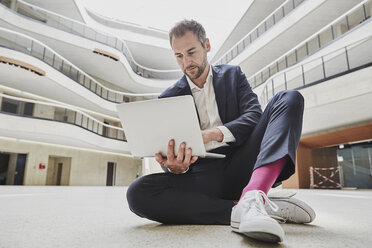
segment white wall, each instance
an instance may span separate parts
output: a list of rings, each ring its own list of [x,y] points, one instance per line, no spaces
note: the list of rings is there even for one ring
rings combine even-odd
[[[19,140],[0,137],[0,151],[10,153],[20,153],[27,154],[24,182],[25,185],[46,185],[47,181],[47,172],[49,164],[49,157],[58,157],[71,158],[71,167],[69,183],[72,186],[85,185],[106,186],[107,166],[108,161],[117,163],[117,172],[116,185],[129,185],[136,177],[141,168],[142,161],[125,155],[95,151],[82,150],[77,148],[59,146],[43,143],[37,143],[24,140]],[[46,169],[39,169],[40,162],[46,165]],[[62,180],[67,180],[64,174]]]
[[[302,136],[310,136],[321,133],[333,131],[339,129],[366,123],[372,122],[372,67],[357,71],[304,89],[300,90],[305,99],[305,108]]]

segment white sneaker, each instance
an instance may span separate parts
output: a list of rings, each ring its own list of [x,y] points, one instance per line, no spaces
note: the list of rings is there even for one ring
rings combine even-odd
[[[268,205],[265,206],[267,213],[273,218],[283,223],[287,222],[290,223],[295,223],[300,224],[309,223],[314,220],[316,216],[315,212],[309,205],[302,201],[293,197],[271,198],[270,196],[270,200],[276,204],[279,208],[279,211],[272,211],[271,207]]]
[[[279,208],[275,204],[271,202],[264,192],[257,190],[248,191],[244,196],[232,210],[231,219],[231,226],[233,231],[241,233],[251,238],[263,241],[270,242],[282,242],[284,237],[284,232],[278,222],[269,216],[266,212],[263,199],[265,199],[266,204],[270,206],[274,211]]]

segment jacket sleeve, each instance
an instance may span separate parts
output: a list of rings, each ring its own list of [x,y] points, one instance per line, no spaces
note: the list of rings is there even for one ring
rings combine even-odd
[[[254,128],[258,122],[262,114],[261,106],[258,101],[257,96],[252,90],[249,84],[245,75],[238,66],[236,78],[239,80],[237,80],[235,92],[236,92],[237,98],[239,116],[235,119],[231,121],[224,124],[231,132],[235,136],[236,142],[228,144],[232,145],[240,145],[247,139]]]

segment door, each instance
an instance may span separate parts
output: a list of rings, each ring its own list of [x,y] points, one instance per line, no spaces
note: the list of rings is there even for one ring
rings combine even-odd
[[[0,153],[0,185],[6,185],[8,170],[9,162],[9,158],[10,158],[9,154],[4,153]]]
[[[16,168],[14,180],[14,185],[23,185],[24,173],[26,161],[26,154],[18,154],[16,165]]]
[[[116,163],[110,162],[108,162],[107,173],[107,177],[106,186],[111,186],[115,185],[116,169]]]
[[[61,185],[62,172],[63,164],[64,163],[58,163],[57,166],[57,180],[56,185]]]

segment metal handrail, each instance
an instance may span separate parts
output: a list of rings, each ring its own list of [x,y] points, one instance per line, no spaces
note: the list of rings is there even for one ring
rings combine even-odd
[[[306,0],[286,0],[276,9],[247,34],[219,58],[215,63],[216,65],[223,64],[227,64],[241,53],[248,46],[278,22],[300,5],[300,4]],[[286,10],[287,6],[290,9]]]
[[[168,39],[168,32],[166,31],[150,27],[146,27],[138,24],[132,23],[125,21],[112,18],[102,15],[91,9],[85,6],[84,6],[86,11],[90,17],[99,23],[109,27],[118,29],[127,30],[142,34],[153,36],[158,38],[167,39]]]
[[[344,74],[348,72],[352,71],[372,65],[372,53],[370,47],[372,47],[372,35],[361,40],[348,45],[342,48],[337,49],[325,55],[320,56],[300,65],[294,66],[274,75],[265,82],[265,85],[259,97],[262,107],[265,107],[273,96],[280,91],[292,89],[300,89]]]
[[[27,35],[0,27],[0,37],[4,38],[0,41],[0,45],[9,48],[26,53],[41,60],[59,71],[68,77],[102,98],[110,102],[119,103],[136,100],[136,98],[142,99],[144,97],[157,97],[160,93],[153,93],[139,94],[129,93],[113,90],[103,85],[83,71],[49,47],[41,42]],[[10,41],[10,44],[6,42],[4,41]],[[13,35],[15,37],[11,39]]]
[[[137,75],[147,78],[162,79],[167,79],[178,78],[182,73],[180,69],[170,70],[161,70],[147,67],[139,64],[134,58],[130,51],[130,50],[125,41],[118,37],[108,33],[100,31],[98,31],[84,23],[78,21],[58,14],[31,4],[25,2],[21,0],[17,0],[16,9],[17,13],[42,23],[67,32],[98,42],[111,47],[122,53],[126,58],[132,69]],[[36,13],[43,18],[38,19],[20,12],[20,10],[27,12]],[[43,21],[39,20],[43,19]]]
[[[0,93],[0,96],[4,102],[4,98],[19,102],[25,102],[34,104],[47,106],[63,110],[63,114],[62,118],[59,118],[55,115],[51,118],[41,116],[37,116],[33,111],[32,115],[25,114],[19,113],[8,112],[3,109],[2,108],[1,113],[13,114],[15,115],[40,119],[57,121],[71,124],[76,125],[85,129],[101,136],[118,140],[122,141],[126,141],[126,140],[123,128],[118,127],[106,124],[83,112],[78,109],[71,107],[64,106],[64,105],[45,102],[24,98],[12,96],[2,93]]]
[[[361,18],[353,22],[359,24],[365,21],[371,17],[367,15],[366,4],[371,3],[371,0],[365,0],[360,3],[335,20],[330,23],[314,34],[280,57],[275,61],[257,72],[248,79],[252,88],[254,88],[262,84],[270,77],[276,73],[286,68],[290,67],[328,44],[350,30],[356,27],[351,24],[349,20],[350,15],[362,10]],[[346,29],[342,31],[341,26],[341,25],[345,24]],[[340,29],[340,33],[337,33],[338,25],[340,25]],[[311,44],[316,45],[316,48],[311,48]],[[291,60],[289,58],[295,58]]]

